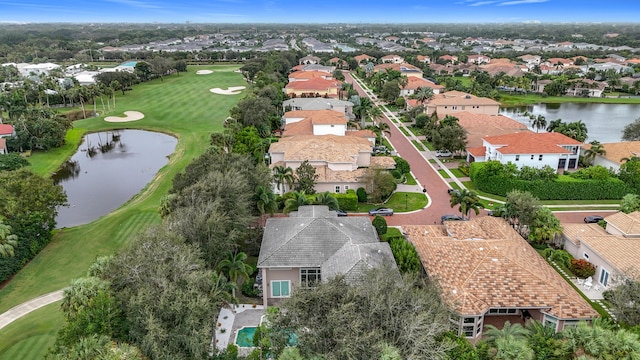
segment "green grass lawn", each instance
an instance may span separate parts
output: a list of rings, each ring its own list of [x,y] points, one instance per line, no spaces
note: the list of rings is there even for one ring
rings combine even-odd
[[[385,138],[383,136],[382,141],[382,145],[386,146],[390,151],[394,151],[394,149],[390,142]]]
[[[400,126],[399,128],[401,132],[403,132],[404,135],[408,137],[412,136],[411,135],[409,131],[404,127]]]
[[[438,172],[442,177],[446,179],[450,178],[449,174],[443,169],[439,169]]]
[[[394,209],[394,212],[405,212],[418,210],[423,208],[428,205],[428,199],[423,193],[405,192],[395,192],[387,202],[383,204],[358,203],[358,212],[367,212],[371,209],[374,209],[380,207],[385,207]]]
[[[463,172],[456,168],[451,168],[453,169],[449,169],[452,174],[456,177],[458,178],[467,177]]]
[[[17,320],[0,330],[0,349],[0,360],[31,359],[43,359],[49,348],[54,345],[57,334],[63,323],[63,316],[60,310],[60,302],[55,302],[31,313]]]
[[[417,185],[417,182],[411,173],[407,173],[406,175],[405,173],[406,179],[405,184],[408,185]]]
[[[423,146],[420,142],[419,140],[411,140],[411,141],[416,148],[420,151],[424,151],[425,150]]]
[[[188,163],[207,149],[211,132],[221,130],[224,119],[229,115],[229,111],[244,95],[225,96],[211,93],[209,88],[246,85],[241,75],[232,71],[238,66],[207,66],[203,67],[190,67],[188,73],[166,77],[164,81],[156,80],[138,85],[124,96],[120,94],[116,100],[117,110],[108,115],[119,115],[128,110],[137,110],[145,114],[145,118],[139,121],[123,123],[106,123],[101,117],[77,121],[67,138],[77,143],[83,133],[103,130],[129,128],[154,130],[175,135],[179,139],[175,152],[171,155],[169,163],[160,170],[152,182],[123,206],[111,213],[89,224],[62,230],[55,235],[53,241],[8,283],[0,292],[0,312],[37,296],[66,287],[71,279],[83,276],[97,256],[112,254],[129,242],[132,235],[161,220],[157,211],[161,199],[171,187],[174,176],[185,168]],[[75,152],[77,145],[69,145],[55,151],[46,153],[34,153],[29,160],[37,173],[47,175],[56,170],[61,163]],[[205,68],[215,70],[211,75],[195,75],[196,70]]]

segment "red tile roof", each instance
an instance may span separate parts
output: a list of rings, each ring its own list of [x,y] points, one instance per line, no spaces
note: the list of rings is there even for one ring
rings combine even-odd
[[[325,91],[331,88],[339,88],[339,82],[335,80],[328,80],[321,78],[314,78],[306,81],[297,81],[288,83],[284,88],[291,89],[300,90],[317,91],[321,90]]]
[[[517,132],[529,131],[526,125],[503,115],[495,115],[477,114],[466,111],[455,113],[454,117],[458,118],[458,124],[466,130],[467,134],[467,146],[473,148],[483,146],[483,138],[487,136],[495,136],[507,134],[511,134]],[[447,115],[440,115],[439,118],[443,118]]]
[[[469,153],[475,157],[482,157],[486,155],[486,147],[476,147],[474,148],[468,148],[466,149],[468,153]]]
[[[566,136],[562,134],[553,132],[546,133],[520,132],[516,133],[494,136],[487,136],[483,138],[488,143],[495,146],[502,145],[497,151],[503,154],[571,154],[572,152],[561,147],[563,145],[582,145],[582,143]]]
[[[14,130],[14,129],[13,125],[7,124],[0,124],[0,135],[9,135],[13,134]]]
[[[331,76],[332,75],[322,71],[321,71],[297,71],[290,73],[288,76],[289,79],[307,79],[322,78],[324,79],[333,77]]]
[[[445,87],[441,85],[436,84],[430,81],[423,78],[413,77],[408,77],[407,79],[407,83],[403,89],[407,89],[416,90],[420,88],[428,87],[434,89],[445,89]]]

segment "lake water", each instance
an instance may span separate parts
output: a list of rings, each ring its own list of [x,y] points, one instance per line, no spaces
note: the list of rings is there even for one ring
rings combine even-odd
[[[137,130],[119,130],[89,134],[85,136],[77,152],[61,168],[52,178],[63,187],[67,194],[69,207],[60,207],[56,220],[58,228],[75,226],[88,223],[118,208],[142,190],[155,176],[158,170],[168,163],[168,157],[174,150],[178,140],[174,137],[160,133]]]
[[[564,103],[560,104],[541,104],[523,107],[501,108],[500,113],[526,124],[530,126],[529,117],[520,115],[526,111],[533,114],[545,116],[547,123],[558,118],[562,119],[565,123],[581,120],[586,124],[588,131],[588,138],[586,142],[597,140],[602,143],[617,142],[621,141],[622,131],[625,126],[640,117],[640,104],[625,104]]]

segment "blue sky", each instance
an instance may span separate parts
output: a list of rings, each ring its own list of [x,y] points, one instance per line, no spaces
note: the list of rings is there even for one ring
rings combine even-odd
[[[445,22],[480,23],[537,21],[546,22],[640,22],[640,0],[595,1],[591,0],[405,0],[401,1],[381,0],[318,0],[314,1],[296,0],[86,0],[0,0],[0,22],[141,22],[182,23],[186,21],[205,23],[417,23],[441,23]]]

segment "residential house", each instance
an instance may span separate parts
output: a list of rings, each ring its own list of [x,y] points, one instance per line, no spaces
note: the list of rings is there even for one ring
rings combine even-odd
[[[28,76],[32,74],[39,75],[48,75],[52,70],[59,69],[61,66],[53,63],[42,63],[38,64],[33,64],[27,65],[22,68],[21,73],[24,76]]]
[[[312,55],[308,55],[304,57],[303,57],[299,60],[299,64],[301,65],[316,64],[320,64],[321,60],[320,58]]]
[[[489,63],[491,59],[490,57],[480,54],[472,54],[474,55],[469,55],[467,61],[468,64],[482,64]]]
[[[9,153],[8,152],[8,149],[6,143],[6,139],[4,138],[0,138],[0,155]]]
[[[323,71],[319,71],[315,70],[316,71],[294,71],[288,75],[288,82],[303,81],[307,81],[311,79],[320,78],[327,80],[332,80],[333,78],[332,74],[327,73]]]
[[[354,104],[348,101],[330,98],[294,98],[283,101],[283,105],[284,111],[297,110],[333,110],[345,116],[350,119],[354,118],[353,110]]]
[[[467,133],[467,147],[472,148],[483,147],[483,138],[489,136],[493,136],[509,134],[517,132],[524,132],[529,131],[526,125],[520,122],[503,115],[496,115],[476,114],[464,111],[451,115],[458,118],[458,123]],[[447,115],[438,115],[442,119]],[[484,148],[482,154],[484,156]]]
[[[385,71],[388,69],[398,70],[402,75],[409,77],[416,77],[421,78],[423,77],[423,73],[421,69],[410,64],[406,63],[399,64],[395,63],[385,63],[379,64],[374,66],[374,72]]]
[[[474,341],[480,338],[486,325],[492,325],[501,328],[506,321],[523,324],[529,318],[538,321],[559,331],[580,321],[588,321],[599,315],[573,288],[570,284],[551,267],[504,219],[485,216],[463,221],[445,221],[443,225],[419,225],[403,226],[402,230],[417,250],[427,276],[438,283],[442,291],[443,300],[454,310],[456,316],[452,317],[451,322],[457,334]]]
[[[544,133],[537,133],[527,131],[495,136],[487,136],[483,138],[483,147],[475,149],[468,149],[467,162],[497,160],[504,164],[513,163],[519,168],[526,166],[537,168],[549,166],[555,169],[577,169],[582,143],[559,133],[554,132]],[[480,156],[482,148],[484,148],[484,156]]]
[[[417,60],[422,63],[429,64],[431,63],[431,60],[429,56],[423,55],[417,55]]]
[[[384,63],[386,63],[399,64],[404,63],[404,58],[398,55],[395,55],[391,54],[393,55],[388,55],[381,57],[381,61]]]
[[[6,138],[8,137],[15,136],[15,130],[13,126],[14,125],[0,123],[0,154],[6,154],[8,153],[8,149],[6,143]]]
[[[601,144],[604,151],[607,153],[603,155],[598,155],[594,158],[593,165],[599,165],[617,172],[625,161],[622,159],[629,159],[633,157],[640,157],[640,141],[631,141],[627,142],[605,143]],[[585,151],[586,150],[591,148],[591,144],[584,144]]]
[[[519,60],[520,58],[530,69],[534,67],[535,65],[539,65],[541,62],[541,56],[537,55],[526,54],[526,55],[519,56]]]
[[[596,272],[593,278],[593,284],[599,285],[602,289],[614,287],[630,276],[637,276],[640,272],[640,230],[640,212],[636,211],[628,214],[619,212],[605,217],[606,226],[605,230],[597,224],[563,224],[563,233],[562,242],[565,248],[574,258],[587,260],[596,267]]]
[[[603,92],[606,87],[605,83],[588,79],[575,79],[577,80],[570,81],[566,94],[570,96],[591,97],[602,97]]]
[[[348,282],[358,282],[365,270],[384,266],[397,267],[388,243],[379,241],[377,234],[368,217],[338,217],[335,211],[330,211],[327,206],[302,206],[288,217],[276,217],[268,219],[264,231],[257,266],[262,275],[263,306],[273,305],[282,299],[290,297],[292,291],[311,287],[320,282],[325,281],[342,274]]]
[[[443,55],[439,57],[438,56],[438,61],[441,62],[455,64],[458,62],[458,57],[454,55]]]
[[[547,80],[538,80],[535,85],[534,87],[534,91],[538,93],[543,93],[545,88],[547,85],[552,83],[554,81],[550,80],[546,79]]]
[[[427,112],[429,115],[436,111],[440,115],[454,115],[459,112],[465,111],[477,114],[498,115],[500,103],[491,99],[481,97],[458,91],[449,91],[436,95],[426,103],[427,108]]]
[[[296,81],[288,83],[285,87],[284,90],[286,94],[293,97],[309,96],[322,97],[320,96],[333,97],[338,97],[338,91],[341,87],[341,82],[336,80],[329,80],[322,78],[314,78],[306,81]]]
[[[414,94],[418,89],[423,88],[427,88],[427,87],[432,89],[434,94],[438,94],[444,91],[445,87],[441,85],[433,83],[433,82],[423,78],[413,77],[407,77],[407,84],[401,89],[400,96],[410,96]]]
[[[338,68],[343,69],[348,69],[348,63],[344,60],[341,59],[337,57],[336,57],[329,59],[329,64]]]
[[[297,65],[292,68],[292,72],[299,71],[315,71],[324,72],[328,74],[332,75],[335,70],[335,66],[328,66],[317,64],[304,64],[302,65]]]
[[[358,64],[371,62],[375,62],[377,59],[374,57],[370,56],[366,54],[360,54],[362,55],[355,56],[354,59],[356,60]]]

